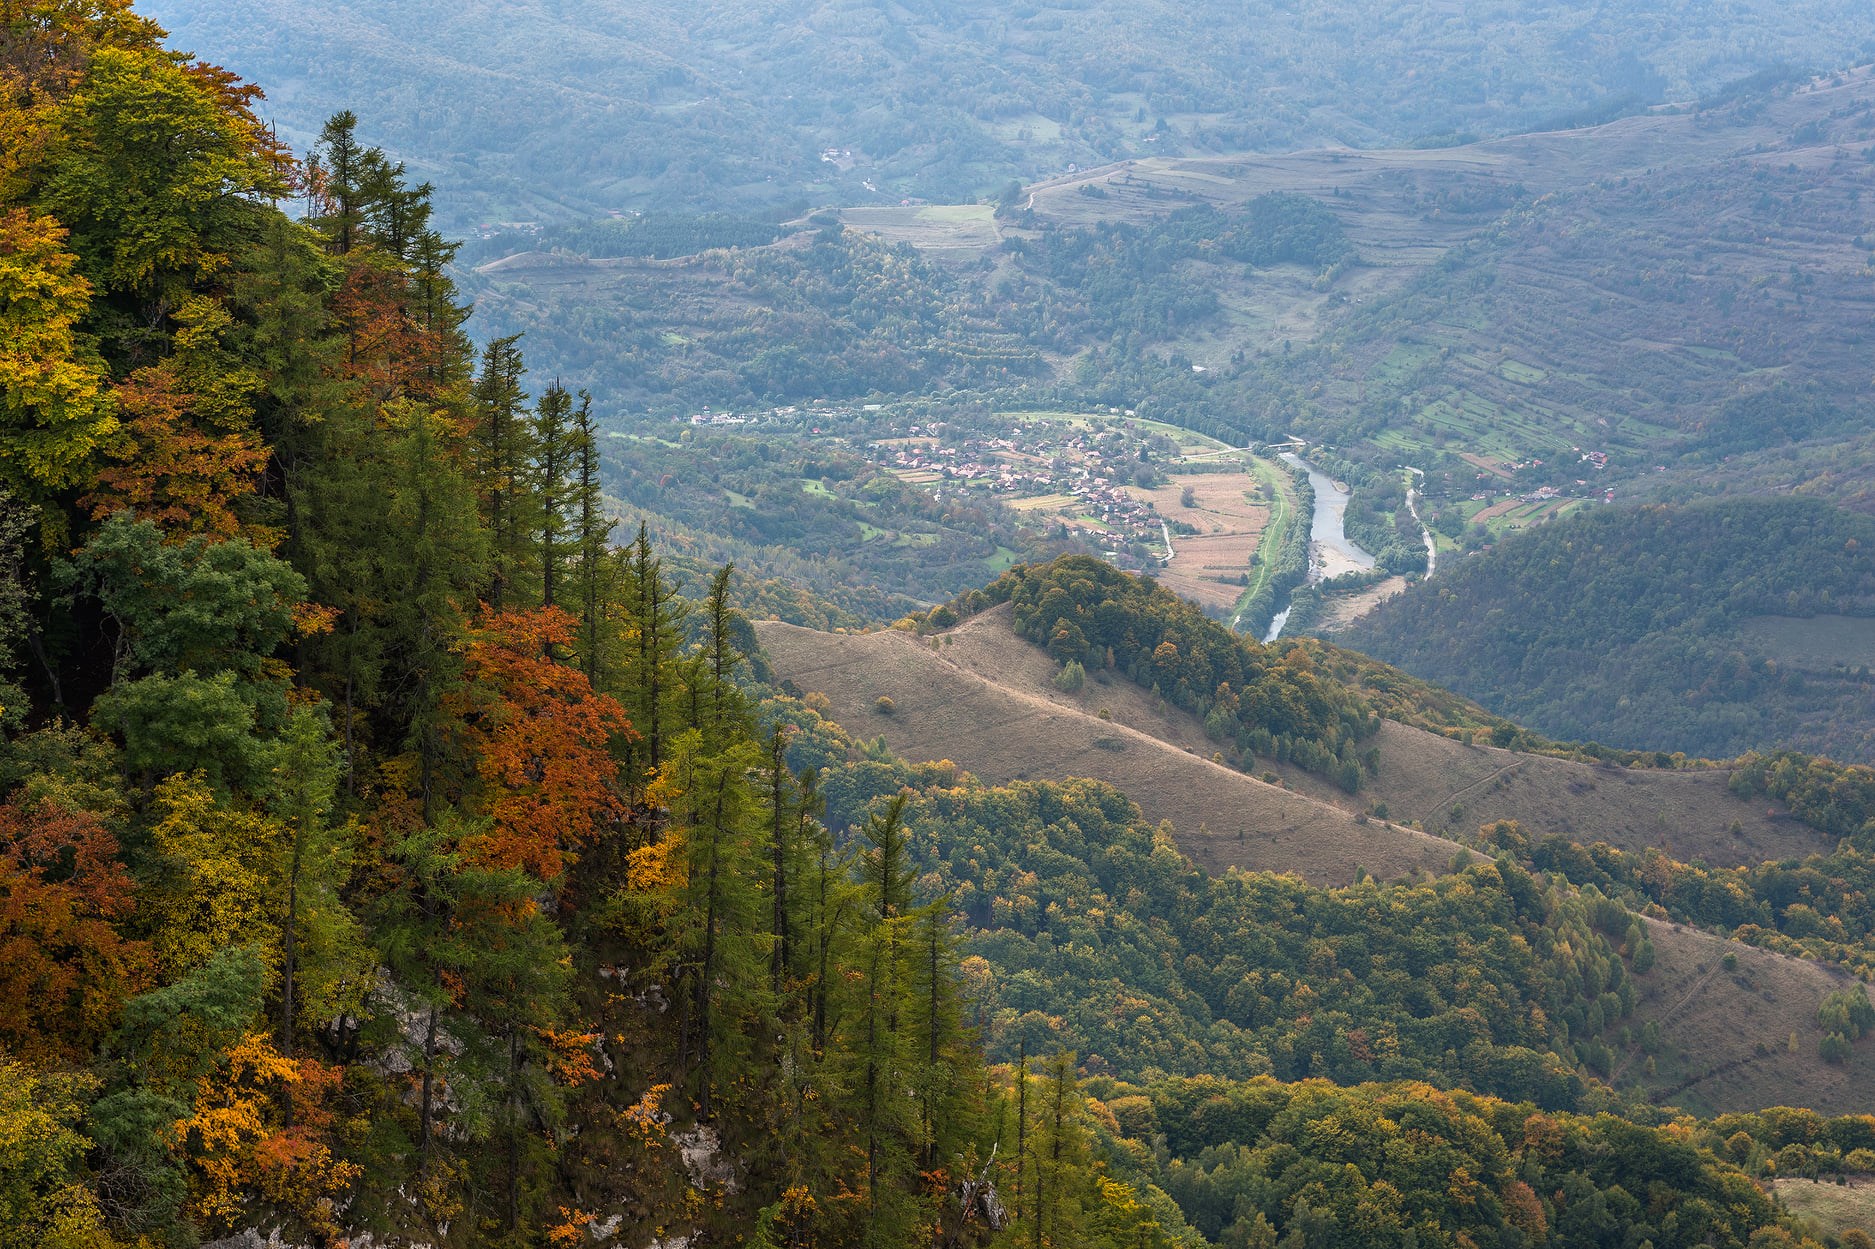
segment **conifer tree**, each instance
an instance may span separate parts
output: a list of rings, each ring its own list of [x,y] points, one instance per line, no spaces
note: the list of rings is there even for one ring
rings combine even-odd
[[[581,390],[574,415],[571,495],[569,501],[573,545],[571,573],[581,622],[579,647],[580,665],[594,688],[607,688],[608,670],[605,640],[616,588],[615,566],[607,546],[613,523],[605,511],[600,475],[598,435],[590,394]]]
[[[572,396],[556,381],[545,390],[536,407],[531,435],[534,458],[532,477],[534,508],[538,518],[538,562],[541,580],[541,603],[546,606],[559,606],[573,544],[568,538],[575,487],[569,476],[579,461],[580,427],[572,406]]]
[[[491,560],[488,602],[495,611],[530,605],[531,599],[525,591],[528,570],[534,556],[533,492],[529,488],[534,441],[521,380],[525,370],[517,336],[492,340],[484,350],[481,369],[473,387],[474,427],[470,460],[483,520],[489,532]]]
[[[625,603],[638,639],[629,680],[628,714],[642,740],[634,749],[626,771],[642,778],[653,774],[663,765],[666,746],[682,684],[677,670],[688,606],[679,594],[679,588],[664,572],[662,559],[654,553],[646,525],[641,522],[636,540],[630,550],[626,568]]]

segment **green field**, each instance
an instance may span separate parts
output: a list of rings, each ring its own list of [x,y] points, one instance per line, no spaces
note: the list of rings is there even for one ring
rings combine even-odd
[[[1259,538],[1257,556],[1280,549],[1296,512],[1293,484],[1278,466],[1260,457],[1252,457],[1249,468],[1261,484],[1272,487],[1273,499],[1269,521]],[[1272,562],[1266,558],[1253,559],[1249,581],[1234,610],[1239,611],[1261,590],[1272,574]]]

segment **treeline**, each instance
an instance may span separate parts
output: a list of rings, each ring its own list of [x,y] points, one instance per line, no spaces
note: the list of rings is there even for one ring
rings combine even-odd
[[[1072,1079],[987,1071],[966,1026],[948,910],[915,882],[901,801],[838,846],[819,817],[813,776],[796,776],[748,703],[729,567],[687,600],[645,533],[617,548],[600,494],[592,403],[553,384],[530,394],[513,338],[471,352],[428,193],[336,115],[304,164],[273,143],[241,82],[161,48],[156,28],[111,5],[33,7],[1,35],[0,166],[0,702],[0,1241],[72,1249],[176,1245],[246,1231],[324,1246],[360,1239],[501,1247],[576,1242],[601,1225],[829,1246],[1014,1240],[1074,1209],[1100,1214],[1092,1243],[1136,1244],[1162,1232],[1129,1185],[1104,1186],[1087,1155]],[[297,187],[312,211],[298,222],[271,207]],[[984,1196],[1005,1183],[1024,1185],[1023,1203]]]
[[[1133,577],[1089,556],[1063,556],[1048,564],[1013,568],[985,590],[972,592],[933,620],[968,614],[996,602],[1012,601],[1017,630],[1061,662],[1116,670],[1204,721],[1208,735],[1230,747],[1239,767],[1249,769],[1258,755],[1293,763],[1329,776],[1350,793],[1356,791],[1375,758],[1360,747],[1378,731],[1379,719],[1355,693],[1317,673],[1306,651],[1273,652],[1230,631],[1194,606],[1148,580]]]
[[[1863,976],[1875,974],[1875,912],[1868,900],[1875,891],[1875,821],[1865,816],[1831,853],[1733,868],[1678,862],[1654,848],[1640,853],[1620,850],[1599,841],[1585,846],[1556,835],[1534,837],[1512,821],[1488,826],[1481,833],[1487,844],[1516,854],[1535,869],[1558,874],[1579,886],[1592,884],[1636,909],[1654,908],[1656,913],[1725,933],[1737,940],[1841,966]],[[1788,784],[1773,785],[1771,777],[1790,764],[1748,756],[1733,777],[1733,790],[1743,795],[1784,792],[1801,819],[1828,832],[1834,822]],[[1816,762],[1808,771],[1833,770],[1853,784],[1867,785],[1869,769]]]
[[[544,234],[539,245],[565,248],[592,258],[637,258],[670,259],[715,249],[760,247],[775,241],[782,231],[773,222],[721,213],[684,214],[668,212],[647,212],[635,216],[556,228]]]
[[[1710,1125],[1641,1126],[1610,1115],[1582,1116],[1413,1083],[1368,1084],[1346,1089],[1320,1081],[1284,1085],[1266,1078],[1239,1083],[1197,1078],[1144,1085],[1100,1078],[1086,1082],[1118,1156],[1173,1195],[1199,1232],[1228,1246],[1483,1246],[1594,1249],[1622,1245],[1816,1248],[1819,1242],[1785,1225],[1776,1202],[1739,1167],[1781,1134],[1866,1140],[1868,1118],[1828,1120],[1802,1111],[1768,1111],[1762,1116],[1725,1116]]]
[[[1845,665],[1797,665],[1740,633],[1740,622],[1756,617],[1865,616],[1875,611],[1875,567],[1865,554],[1875,542],[1875,522],[1813,500],[1733,500],[1685,507],[1600,508],[1507,537],[1489,552],[1460,561],[1428,586],[1392,599],[1347,634],[1348,644],[1458,691],[1549,736],[1726,757],[1777,744],[1866,760],[1875,749],[1860,708],[1866,701],[1866,676]]]

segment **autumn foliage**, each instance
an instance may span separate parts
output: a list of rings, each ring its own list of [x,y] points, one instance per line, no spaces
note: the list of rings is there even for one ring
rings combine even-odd
[[[632,731],[617,700],[594,692],[583,673],[554,657],[572,647],[578,622],[558,608],[495,613],[484,619],[468,644],[465,693],[461,701],[464,744],[475,766],[475,806],[492,821],[489,831],[466,848],[472,856],[492,866],[524,869],[544,880],[558,880],[581,847],[592,844],[623,817],[625,811],[609,746]]]
[[[133,881],[119,860],[117,840],[90,812],[72,811],[49,799],[34,803],[17,796],[0,807],[0,1046],[17,1054],[64,1059],[83,1053],[108,1031],[123,1000],[149,983],[152,957],[146,944],[121,937],[117,928],[134,910]]]

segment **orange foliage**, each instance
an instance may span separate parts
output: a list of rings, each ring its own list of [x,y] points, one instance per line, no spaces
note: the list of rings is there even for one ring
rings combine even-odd
[[[332,633],[341,612],[338,608],[303,601],[292,608],[294,636],[303,639]]]
[[[546,608],[533,611],[497,613],[485,619],[470,641],[466,669],[469,685],[461,720],[480,786],[478,812],[493,821],[488,834],[464,841],[471,857],[494,866],[523,868],[543,880],[558,880],[580,847],[591,844],[625,815],[626,808],[617,786],[617,768],[609,749],[613,738],[632,732],[622,707],[609,696],[594,693],[582,672],[553,658],[553,647],[570,648],[577,624],[564,610]]]
[[[382,405],[399,398],[441,402],[446,396],[438,380],[449,376],[448,362],[460,345],[446,334],[423,328],[412,310],[419,297],[408,274],[392,259],[365,251],[355,252],[334,299],[335,320],[344,328],[348,339],[347,374],[364,387],[371,401]]]
[[[85,1053],[111,1028],[121,1002],[148,985],[151,961],[147,944],[121,939],[113,924],[128,918],[134,907],[132,880],[117,858],[118,842],[91,813],[69,811],[48,798],[29,808],[17,798],[0,807],[0,1048],[32,1057],[74,1057]]]
[[[94,489],[81,500],[96,519],[128,508],[173,534],[205,533],[228,538],[242,529],[233,504],[252,493],[270,455],[252,425],[251,397],[262,385],[259,375],[238,365],[220,344],[233,318],[215,301],[193,296],[177,312],[176,350],[170,357],[132,373],[114,392],[123,420],[123,440],[112,452],[118,463],[99,470]]]
[[[559,1210],[562,1222],[548,1228],[549,1245],[571,1247],[586,1244],[589,1238],[588,1227],[593,1221],[593,1214],[561,1206]]]
[[[662,1100],[671,1090],[672,1086],[667,1083],[652,1085],[636,1102],[620,1111],[617,1118],[619,1127],[649,1147],[654,1147],[664,1139],[671,1116],[661,1109]]]
[[[596,1062],[599,1033],[563,1032],[550,1029],[537,1029],[536,1033],[547,1050],[546,1066],[556,1082],[571,1087],[599,1080],[602,1074]]]
[[[280,1055],[262,1034],[249,1034],[228,1053],[226,1077],[204,1082],[190,1114],[172,1126],[172,1142],[187,1152],[191,1170],[191,1213],[211,1227],[230,1228],[238,1223],[250,1193],[291,1211],[327,1240],[339,1234],[335,1200],[362,1174],[360,1166],[336,1158],[322,1136],[331,1119],[323,1106],[342,1076],[309,1059],[295,1062]],[[282,1093],[295,1112],[293,1127],[277,1123]]]
[[[172,532],[233,535],[240,527],[230,505],[235,499],[253,493],[255,479],[268,458],[266,450],[253,430],[218,435],[190,424],[188,416],[192,395],[178,392],[162,364],[138,370],[115,391],[125,418],[129,441],[120,453],[124,462],[98,471],[96,488],[82,500],[97,520],[126,508]]]

